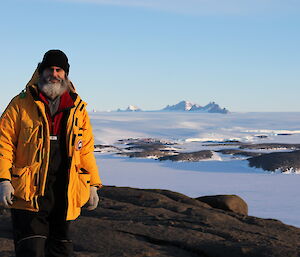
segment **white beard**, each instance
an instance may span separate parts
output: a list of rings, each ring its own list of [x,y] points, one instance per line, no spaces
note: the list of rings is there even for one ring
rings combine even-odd
[[[49,78],[47,79],[41,77],[38,83],[38,87],[49,99],[53,100],[59,96],[61,96],[68,88],[68,79],[61,79],[61,82],[51,83]]]

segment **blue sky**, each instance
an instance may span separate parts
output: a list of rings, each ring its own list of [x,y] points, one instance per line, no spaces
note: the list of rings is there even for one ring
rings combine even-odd
[[[300,2],[296,0],[209,0],[84,0],[25,0],[11,0],[0,3],[0,30],[1,80],[3,89],[0,98],[0,110],[6,107],[12,97],[22,90],[44,53],[50,49],[61,49],[68,55],[70,63],[70,77],[82,98],[88,102],[89,109],[106,110],[124,109],[130,104],[136,105],[145,110],[156,110],[183,100],[187,100],[202,105],[214,101],[232,111],[300,111],[300,32]]]

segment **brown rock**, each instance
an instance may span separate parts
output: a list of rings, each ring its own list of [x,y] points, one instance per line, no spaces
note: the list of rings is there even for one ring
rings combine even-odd
[[[236,195],[214,195],[212,196],[206,196],[195,198],[198,200],[202,202],[206,203],[213,208],[221,209],[226,211],[230,211],[235,213],[244,215],[248,215],[248,206],[246,202],[240,197]]]
[[[165,190],[145,190],[130,188],[106,187],[99,191],[101,198],[100,206],[94,211],[89,212],[84,209],[81,216],[75,223],[73,228],[75,256],[80,257],[178,257],[290,257],[299,257],[300,247],[300,229],[295,227],[286,225],[279,221],[252,217],[212,208],[205,203],[178,193]],[[9,215],[0,215],[0,257],[13,256],[11,233],[11,226],[8,221]]]

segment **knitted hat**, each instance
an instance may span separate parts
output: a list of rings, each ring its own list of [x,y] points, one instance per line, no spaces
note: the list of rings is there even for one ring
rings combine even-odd
[[[62,68],[66,73],[67,75],[69,72],[69,68],[70,66],[68,62],[68,59],[64,52],[63,52],[59,50],[48,50],[50,51],[46,52],[41,63],[39,64],[38,69],[40,75],[44,70],[45,69],[52,66],[56,66]]]

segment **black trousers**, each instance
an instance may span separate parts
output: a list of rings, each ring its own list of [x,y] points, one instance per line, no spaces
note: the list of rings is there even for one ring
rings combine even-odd
[[[11,213],[13,228],[16,257],[70,257],[73,253],[73,247],[70,235],[70,229],[71,221],[66,221],[67,199],[67,184],[68,180],[66,159],[61,147],[60,139],[55,141],[51,141],[50,160],[44,197],[38,197],[39,212],[33,212],[25,210],[13,209],[12,208]]]
[[[22,210],[12,209],[12,216],[16,257],[67,257],[72,256],[73,248],[69,233],[70,227],[70,221],[60,220],[53,217],[50,218],[40,213],[35,213],[30,211]]]

